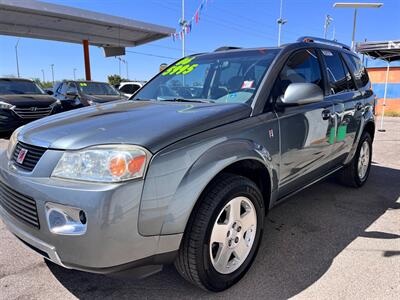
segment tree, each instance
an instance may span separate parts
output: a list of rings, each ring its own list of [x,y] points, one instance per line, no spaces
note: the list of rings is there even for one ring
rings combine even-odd
[[[121,76],[115,74],[113,75],[109,75],[108,77],[108,81],[111,85],[116,86],[114,85],[118,85],[120,84],[122,80]]]
[[[44,89],[48,89],[53,87],[53,83],[50,81],[44,81],[44,82],[42,81],[38,78],[33,78],[32,80],[36,83],[41,87]]]

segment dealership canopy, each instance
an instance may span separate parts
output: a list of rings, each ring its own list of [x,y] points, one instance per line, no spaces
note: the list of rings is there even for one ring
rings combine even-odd
[[[390,62],[400,60],[400,40],[395,41],[373,42],[358,43],[356,49],[357,52],[364,54],[376,59],[381,59]]]
[[[367,55],[375,59],[379,59],[383,60],[387,62],[386,76],[384,94],[384,98],[382,108],[382,112],[381,123],[379,131],[385,131],[383,128],[384,117],[386,101],[388,79],[390,67],[390,62],[396,61],[400,61],[400,40],[394,40],[390,41],[370,42],[358,43],[355,50],[358,52]]]
[[[84,45],[85,57],[86,77],[90,80],[90,68],[88,71],[88,44],[103,47],[107,56],[123,55],[126,47],[138,46],[170,35],[176,31],[171,28],[147,23],[71,7],[30,0],[0,0],[0,35],[7,35],[50,40],[74,43],[79,43]]]

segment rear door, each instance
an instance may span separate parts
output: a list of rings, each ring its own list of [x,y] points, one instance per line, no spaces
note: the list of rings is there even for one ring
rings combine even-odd
[[[328,100],[321,102],[277,109],[280,132],[281,161],[280,166],[280,196],[284,196],[316,178],[326,173],[328,164],[331,156],[331,150],[330,137],[332,130],[335,131],[335,123],[332,118],[333,112],[333,104]],[[283,96],[287,87],[292,83],[313,83],[319,85],[324,92],[325,86],[323,73],[317,52],[313,49],[303,49],[297,51],[291,55],[280,73],[274,85],[272,92],[273,101],[277,101],[279,97]]]
[[[333,146],[332,161],[332,165],[338,165],[344,162],[353,145],[361,120],[362,113],[364,105],[361,93],[357,88],[353,76],[339,51],[328,49],[322,49],[321,52],[324,62],[324,66],[328,82],[328,94],[327,98],[333,103],[336,123],[336,131],[331,138],[331,142]]]

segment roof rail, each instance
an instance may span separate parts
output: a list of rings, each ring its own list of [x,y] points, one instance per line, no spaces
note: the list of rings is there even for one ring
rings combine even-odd
[[[222,46],[224,47],[220,47],[214,50],[214,52],[225,51],[232,50],[241,49],[241,47],[229,46]]]
[[[318,43],[330,45],[340,47],[345,49],[351,51],[351,48],[347,45],[331,40],[316,37],[308,36],[303,36],[297,39],[298,42],[316,42]]]

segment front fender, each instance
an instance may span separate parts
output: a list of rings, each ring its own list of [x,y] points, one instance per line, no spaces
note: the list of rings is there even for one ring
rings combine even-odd
[[[156,155],[153,160],[147,176],[141,203],[138,231],[143,235],[151,235],[181,233],[184,231],[192,210],[204,189],[217,174],[233,163],[247,159],[255,160],[263,164],[270,174],[272,191],[276,188],[277,176],[274,172],[271,155],[266,148],[250,140],[244,139],[231,139],[221,138],[205,143],[201,143],[176,149],[160,155]]]

